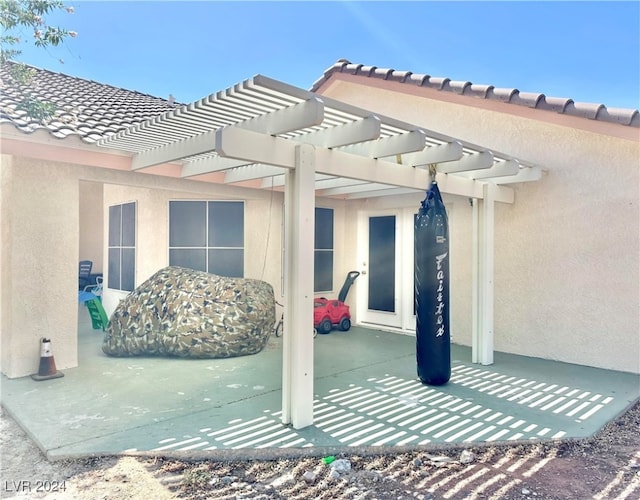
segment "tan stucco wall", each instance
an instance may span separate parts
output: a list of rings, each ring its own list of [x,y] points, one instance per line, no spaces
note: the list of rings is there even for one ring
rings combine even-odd
[[[10,316],[8,308],[10,304],[4,301],[10,296],[10,289],[12,280],[11,263],[11,258],[12,250],[9,244],[11,221],[9,216],[11,204],[11,194],[9,190],[10,182],[12,171],[12,156],[0,154],[0,236],[1,240],[0,249],[0,371],[4,373],[4,367],[9,366],[9,343],[10,337],[8,333],[10,329],[10,325],[9,320]]]
[[[80,229],[79,234],[79,260],[90,260],[93,262],[92,273],[103,273],[103,185],[100,183],[80,181],[79,186],[79,205],[80,209],[79,216]]]
[[[385,84],[387,88],[361,85],[354,82],[337,81],[322,90],[325,95],[542,165],[546,170],[541,181],[514,186],[516,202],[512,205],[496,204],[495,226],[495,350],[631,372],[640,372],[640,244],[639,191],[640,153],[639,142],[576,128],[502,112],[512,105],[497,103],[495,111],[401,93],[402,84]],[[470,298],[470,242],[471,224],[470,211],[455,206],[452,240],[452,295],[454,301]],[[471,309],[453,303],[453,336],[465,344],[470,344],[470,321],[459,316],[470,316]]]
[[[78,207],[78,182],[71,173],[70,167],[61,165],[53,169],[43,161],[3,157],[2,170],[3,225],[2,238],[2,372],[14,378],[38,372],[41,338],[49,338],[57,367],[62,368],[77,365],[77,277],[79,212]]]

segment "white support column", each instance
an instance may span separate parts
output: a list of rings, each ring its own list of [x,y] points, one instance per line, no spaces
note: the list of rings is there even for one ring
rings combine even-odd
[[[478,363],[478,347],[480,340],[480,310],[481,306],[479,293],[480,273],[479,236],[480,228],[480,209],[479,205],[482,201],[477,198],[471,198],[472,202],[472,363]]]
[[[296,146],[295,155],[295,168],[287,171],[285,180],[285,312],[283,342],[282,422],[298,429],[313,425],[314,365],[313,310],[314,251],[315,179],[315,147],[304,144]]]
[[[472,362],[487,365],[493,364],[494,340],[493,336],[494,320],[494,202],[495,196],[493,184],[483,184],[483,200],[473,199],[473,225],[472,302]]]

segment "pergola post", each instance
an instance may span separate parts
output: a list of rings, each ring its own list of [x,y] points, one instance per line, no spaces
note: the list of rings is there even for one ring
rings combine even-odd
[[[472,264],[472,362],[487,365],[493,364],[493,358],[494,340],[493,336],[494,318],[494,186],[488,183],[483,185],[483,199],[473,199],[473,230],[472,243],[473,247]]]
[[[285,312],[283,342],[282,422],[298,429],[313,425],[314,366],[313,321],[314,261],[315,171],[315,148],[307,144],[302,144],[295,147],[295,168],[287,170],[285,178]]]

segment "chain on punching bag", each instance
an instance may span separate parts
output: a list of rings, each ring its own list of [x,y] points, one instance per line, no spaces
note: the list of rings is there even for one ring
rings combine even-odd
[[[414,233],[415,239],[414,257],[415,263],[416,331],[417,371],[422,384],[441,385],[449,382],[451,371],[449,304],[449,258],[448,225],[446,210],[437,185],[434,179],[415,219]]]

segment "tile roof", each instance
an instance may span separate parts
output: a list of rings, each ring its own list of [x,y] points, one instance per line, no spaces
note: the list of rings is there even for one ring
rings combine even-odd
[[[27,66],[35,71],[28,88],[32,97],[55,104],[56,112],[52,118],[44,123],[27,116],[26,111],[16,109],[28,87],[15,86],[8,75],[9,65],[18,63],[8,62],[0,68],[0,123],[11,123],[22,132],[31,133],[39,129],[47,129],[53,137],[62,138],[73,135],[79,136],[84,142],[93,143],[100,139],[121,131],[180,106],[164,99],[128,90],[43,69]]]
[[[556,112],[562,114],[605,122],[614,123],[632,127],[640,127],[640,111],[635,109],[613,108],[600,104],[576,102],[568,98],[548,97],[540,93],[521,92],[514,88],[497,88],[491,85],[482,85],[474,84],[468,81],[454,81],[448,78],[413,73],[409,71],[400,71],[359,64],[354,64],[345,59],[340,59],[332,66],[326,70],[321,78],[314,83],[310,91],[315,92],[335,73],[342,73],[397,82],[409,85],[414,85],[477,98],[492,100],[543,110]]]
[[[0,123],[10,123],[23,133],[30,133],[43,128],[56,138],[63,138],[74,135],[88,143],[93,143],[182,106],[183,104],[137,92],[26,65],[34,71],[34,76],[28,88],[32,96],[55,104],[57,109],[52,119],[43,122],[27,117],[26,112],[16,109],[27,88],[15,86],[8,77],[8,66],[17,63],[8,62],[0,67]],[[606,122],[611,122],[633,127],[640,127],[640,111],[631,109],[608,108],[600,104],[577,103],[570,99],[547,97],[542,94],[520,92],[516,89],[502,89],[487,85],[479,85],[404,71],[365,66],[342,59],[324,72],[324,76],[314,83],[311,92],[315,91],[336,72],[389,80],[411,85],[416,85],[473,97],[489,99]]]

